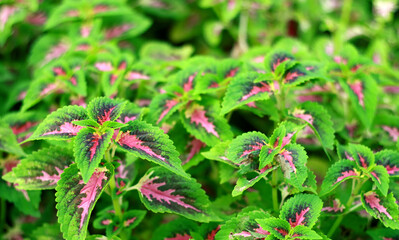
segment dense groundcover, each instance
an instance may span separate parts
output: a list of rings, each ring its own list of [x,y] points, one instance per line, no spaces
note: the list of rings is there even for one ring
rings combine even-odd
[[[130,239],[159,240],[344,239],[399,239],[399,114],[399,14],[395,0],[252,0],[2,0],[0,4],[0,95],[0,239]]]

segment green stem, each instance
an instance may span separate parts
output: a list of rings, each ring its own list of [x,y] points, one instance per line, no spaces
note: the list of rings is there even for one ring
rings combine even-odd
[[[277,171],[273,171],[272,174],[272,198],[273,208],[276,213],[280,212],[279,211],[278,195],[277,184]]]
[[[346,30],[348,22],[349,22],[352,5],[352,0],[344,0],[343,6],[342,8],[341,17],[338,28],[335,33],[334,36],[334,53],[338,55],[341,50],[342,44],[344,41],[343,36]]]
[[[239,25],[238,44],[241,51],[241,53],[245,52],[248,50],[247,37],[248,18],[248,11],[244,10],[243,10],[240,15]]]
[[[356,187],[352,187],[352,192],[350,197],[345,205],[345,209],[348,209],[352,204],[355,199],[356,196],[360,190],[363,185],[364,182],[360,182],[357,184],[355,184],[356,179],[353,179],[353,185]],[[333,225],[327,235],[327,237],[331,238],[331,237],[340,225],[342,221],[345,216],[345,214],[349,213],[348,211],[347,213],[340,215],[335,221]]]
[[[0,239],[2,239],[2,236],[5,231],[5,226],[6,210],[6,204],[5,199],[1,198],[0,203],[1,206],[0,211],[1,216],[0,217]]]

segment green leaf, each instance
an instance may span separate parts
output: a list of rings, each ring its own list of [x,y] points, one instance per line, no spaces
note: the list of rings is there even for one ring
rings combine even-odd
[[[307,194],[298,194],[285,202],[280,212],[280,218],[286,220],[292,228],[297,227],[295,226],[301,225],[312,228],[316,222],[321,212],[322,207],[323,203],[319,197],[315,195]]]
[[[371,179],[372,179],[374,183],[381,192],[384,197],[386,197],[388,193],[389,183],[389,175],[386,169],[382,166],[376,166],[370,173]]]
[[[261,169],[269,164],[274,160],[275,156],[279,153],[279,149],[276,149],[269,146],[270,145],[266,145],[264,146],[263,146],[259,154],[259,168]]]
[[[222,34],[221,34],[224,27],[222,23],[217,21],[209,21],[204,24],[204,30],[203,28],[205,40],[207,41],[209,45],[214,46],[220,45],[219,44],[220,42],[222,38],[221,39]]]
[[[124,127],[128,126],[127,124],[118,122],[117,122],[108,121],[104,123],[103,126],[109,128],[115,129]]]
[[[287,144],[284,148],[278,155],[277,160],[279,162],[280,166],[284,173],[285,179],[286,177],[287,182],[294,186],[294,187],[301,188],[303,184],[307,177],[307,169],[306,165],[307,161],[307,155],[304,149],[301,145],[295,144]]]
[[[83,127],[88,127],[97,128],[101,126],[95,121],[90,119],[84,119],[86,120],[81,120],[73,121],[72,124]]]
[[[18,156],[22,156],[26,155],[18,143],[16,137],[13,132],[11,128],[2,120],[1,122],[0,120],[0,150],[3,151],[14,154]]]
[[[128,122],[128,126],[120,129],[121,134],[117,140],[116,138],[116,145],[130,153],[132,153],[137,156],[153,162],[160,165],[181,176],[188,177],[181,166],[181,162],[179,158],[179,154],[174,147],[173,143],[165,133],[160,129],[142,121],[135,120]]]
[[[107,167],[96,168],[93,174],[86,185],[84,182],[75,163],[64,171],[57,185],[56,190],[57,213],[58,221],[61,225],[61,230],[65,239],[71,240],[86,239],[88,225],[91,213],[96,203],[104,189],[113,175],[113,166],[109,164],[104,165]]]
[[[264,169],[257,175],[249,180],[245,177],[239,177],[233,190],[232,195],[234,197],[235,197],[242,194],[245,190],[251,187],[266,176],[267,176],[267,174],[271,172],[275,168],[269,167]]]
[[[23,100],[23,103],[21,109],[22,113],[28,109],[38,103],[42,99],[51,94],[55,92],[55,91],[58,87],[54,80],[50,78],[46,78],[42,77],[32,81]]]
[[[398,219],[399,213],[398,206],[394,197],[392,193],[388,194],[388,197],[379,196],[376,192],[370,191],[361,195],[361,201],[365,209],[369,214],[375,218],[379,219],[386,227],[394,229],[399,229],[399,223]]]
[[[54,146],[48,148],[42,149],[29,155],[24,159],[20,161],[20,163],[4,176],[3,179],[9,182],[16,184],[17,189],[33,190],[50,189],[55,188],[58,181],[59,180],[64,169],[70,165],[74,160],[72,150],[62,147]]]
[[[77,136],[74,143],[74,152],[75,160],[79,169],[81,172],[84,181],[86,184],[95,170],[98,166],[102,159],[111,141],[114,132],[112,129],[108,129],[103,133],[98,133],[93,129],[89,128],[85,128],[80,131]]]
[[[285,220],[272,217],[271,218],[263,219],[256,219],[261,228],[269,232],[274,236],[279,239],[284,239],[289,235],[290,229],[291,228],[289,223]]]
[[[192,236],[192,232],[197,232],[198,230],[198,226],[195,221],[191,221],[183,218],[180,218],[173,220],[165,224],[162,224],[153,232],[151,240],[163,240],[172,239],[170,240],[177,239],[193,239]]]
[[[41,139],[45,139],[62,140],[69,139],[75,137],[82,128],[83,127],[73,124],[74,121],[81,120],[86,120],[88,117],[84,108],[80,106],[67,106],[57,110],[48,115],[39,125],[35,131],[27,141]]]
[[[334,135],[333,123],[330,116],[326,110],[322,106],[315,102],[305,102],[300,106],[300,110],[298,109],[294,111],[293,116],[304,120],[314,131],[316,135],[320,140],[322,145],[326,148],[331,150],[333,149],[334,141],[335,136]]]
[[[377,97],[379,89],[377,83],[372,77],[362,73],[356,76],[356,80],[352,83],[348,83],[341,81],[341,85],[344,90],[348,95],[353,107],[361,122],[367,129],[370,129],[374,118],[377,105]]]
[[[39,240],[58,239],[62,239],[62,234],[60,231],[60,225],[57,223],[52,224],[44,223],[43,225],[34,229],[30,236],[32,240]]]
[[[231,141],[222,141],[224,142],[220,142],[212,147],[210,150],[206,152],[202,152],[202,154],[205,158],[222,162],[234,167],[237,167],[236,164],[231,161],[227,158],[227,151],[230,145]]]
[[[398,177],[399,175],[399,153],[398,151],[388,150],[383,150],[381,151],[376,153],[375,156],[375,163],[378,165],[384,166],[386,169],[390,177]]]
[[[354,159],[358,166],[366,170],[369,169],[374,166],[375,162],[375,158],[373,152],[367,147],[362,145],[356,144],[349,144],[349,148],[352,155]]]
[[[320,196],[324,195],[330,192],[334,189],[341,183],[346,180],[350,178],[356,178],[360,176],[360,174],[357,170],[357,168],[355,162],[350,160],[341,160],[332,165],[328,170],[324,179],[321,187]]]
[[[159,124],[165,121],[184,104],[180,101],[179,97],[173,94],[166,93],[164,94],[159,94],[154,97],[151,102],[149,108],[149,112],[146,119],[151,123],[156,124],[154,123]]]
[[[214,239],[216,240],[237,239],[255,239],[264,238],[271,233],[268,232],[257,223],[256,219],[264,219],[270,217],[270,214],[261,210],[250,210],[246,211],[244,210],[235,217],[231,217],[221,226]]]
[[[248,159],[258,158],[262,148],[266,143],[267,145],[268,140],[267,136],[259,132],[248,132],[241,135],[232,140],[229,147],[227,151],[227,158],[233,162],[239,164]]]
[[[140,199],[148,209],[154,212],[166,212],[179,214],[187,218],[202,222],[206,222],[217,219],[210,210],[210,202],[205,192],[197,182],[192,178],[181,177],[166,169],[161,167],[155,167],[148,170],[145,176],[141,178],[137,188],[141,194],[140,195]]]
[[[274,50],[267,54],[264,60],[265,65],[266,69],[268,69],[272,72],[277,76],[281,75],[291,66],[294,59],[294,57],[289,53],[284,51],[278,50]]]
[[[291,234],[292,237],[296,239],[322,239],[322,237],[320,236],[314,231],[309,228],[302,225],[297,225],[293,230]]]
[[[247,72],[234,77],[231,81],[227,88],[226,93],[223,99],[222,106],[221,114],[226,114],[234,109],[249,103],[256,101],[264,100],[268,99],[271,91],[271,87],[268,82],[264,81],[255,81],[261,79],[262,79],[262,75],[256,72]]]
[[[104,122],[109,121],[114,121],[119,118],[119,117],[124,109],[126,104],[126,101],[119,100],[115,100],[104,97],[99,97],[94,99],[88,104],[87,109],[88,114],[91,119],[96,121],[97,122],[102,125]]]
[[[216,145],[219,141],[228,140],[232,138],[232,133],[226,119],[220,116],[218,107],[219,103],[217,100],[208,98],[198,103],[194,102],[183,111],[180,114],[183,125],[189,133],[195,136],[195,137],[208,145]]]

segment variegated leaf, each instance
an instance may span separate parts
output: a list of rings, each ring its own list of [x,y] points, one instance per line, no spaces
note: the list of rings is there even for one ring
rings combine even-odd
[[[130,122],[128,121],[133,121],[139,118],[141,111],[140,107],[133,103],[128,102],[122,112],[118,119],[116,121],[124,124]]]
[[[196,222],[183,218],[178,218],[176,219],[171,221],[165,224],[162,224],[153,232],[151,240],[184,240],[195,239],[192,234],[198,232],[198,226]]]
[[[280,212],[280,219],[285,219],[293,229],[294,228],[299,225],[302,225],[307,227],[312,228],[316,222],[321,212],[322,207],[323,203],[320,198],[316,195],[306,194],[298,194],[285,202]]]
[[[3,151],[14,154],[18,156],[24,156],[25,154],[23,150],[18,143],[16,137],[13,132],[11,128],[2,120],[0,122],[0,150]]]
[[[220,141],[229,139],[232,137],[232,133],[226,119],[220,116],[218,107],[218,101],[213,99],[208,99],[199,103],[193,102],[183,111],[181,113],[181,117],[183,125],[189,133],[195,136],[195,137],[208,145],[212,145],[216,144]]]
[[[235,217],[232,217],[223,224],[220,229],[216,234],[214,240],[239,239],[262,239],[270,235],[269,231],[262,227],[257,223],[257,219],[264,219],[270,217],[269,213],[259,210],[253,210],[249,211],[249,209],[246,211],[244,210]]]
[[[286,66],[290,61],[294,60],[294,58],[291,54],[281,51],[277,50],[270,53],[265,57],[265,61],[266,69],[270,69],[271,72],[278,74],[284,73],[286,69],[290,68],[288,67],[290,66]]]
[[[321,187],[320,196],[324,195],[328,193],[334,189],[342,182],[350,178],[356,178],[360,176],[360,172],[357,169],[355,162],[354,162],[350,160],[341,160],[332,165],[328,170],[324,179]]]
[[[349,149],[352,155],[354,160],[357,164],[358,166],[367,170],[368,169],[373,166],[374,166],[375,162],[375,158],[373,153],[368,147],[361,145],[350,144],[349,147]]]
[[[313,74],[313,73],[306,70],[305,67],[304,67],[300,65],[296,65],[295,67],[291,68],[287,71],[286,72],[284,76],[284,84],[288,85],[291,87],[296,86],[310,80],[317,78],[317,76]]]
[[[86,111],[83,107],[79,106],[67,106],[57,110],[48,115],[39,125],[35,131],[28,140],[45,139],[57,139],[61,140],[70,138],[75,137],[82,128],[83,127],[73,124],[74,121],[85,120],[88,118]]]
[[[320,105],[314,102],[306,102],[301,105],[301,109],[294,110],[293,116],[299,118],[303,120],[312,127],[315,131],[316,136],[320,139],[321,143],[325,148],[329,149],[333,149],[334,141],[335,136],[334,135],[333,122],[332,124],[331,118],[327,111]]]
[[[160,94],[154,97],[154,98],[151,102],[149,108],[149,112],[147,118],[150,123],[159,124],[165,121],[176,111],[182,106],[182,103],[179,96],[175,94],[172,94],[166,93],[164,94]]]
[[[398,206],[394,197],[392,193],[388,194],[388,197],[379,196],[376,192],[370,191],[361,195],[361,199],[363,206],[368,213],[375,218],[378,218],[386,227],[394,229],[399,229],[399,219],[398,221],[399,213]]]
[[[136,120],[128,122],[128,126],[120,129],[120,134],[116,141],[117,145],[126,151],[134,154],[139,157],[146,159],[160,165],[181,176],[187,177],[187,175],[181,167],[181,162],[178,156],[179,154],[173,145],[173,143],[165,133],[160,129],[142,121]]]
[[[222,103],[222,108],[221,113],[225,114],[236,108],[255,101],[264,100],[268,99],[272,89],[269,82],[263,81],[259,81],[262,77],[261,73],[253,72],[249,72],[247,73],[243,73],[239,75],[234,77],[228,86],[225,96]]]
[[[247,159],[258,158],[261,150],[263,146],[265,146],[268,142],[268,137],[263,134],[259,132],[248,132],[239,136],[232,140],[229,147],[227,151],[227,158],[238,165]]]
[[[59,89],[59,86],[53,81],[55,80],[48,77],[42,77],[32,81],[28,89],[24,98],[23,97],[23,102],[21,110],[23,112],[30,108],[39,102],[44,98]]]
[[[245,176],[243,176],[239,177],[234,188],[232,192],[232,196],[235,197],[242,194],[245,190],[251,187],[261,180],[262,179],[269,173],[273,170],[274,170],[274,168],[270,166],[267,166],[262,169],[261,169],[259,174],[256,176],[248,180]]]
[[[114,132],[111,128],[102,133],[97,132],[91,128],[83,128],[78,134],[75,140],[74,145],[74,152],[75,160],[79,169],[81,172],[83,180],[86,183],[90,178],[93,173],[103,158],[106,150],[111,142],[112,137]]]
[[[377,166],[373,168],[373,169],[370,173],[371,178],[384,197],[388,194],[389,182],[389,175],[386,169],[382,166]]]
[[[88,104],[87,111],[90,118],[96,121],[100,124],[102,124],[107,121],[113,121],[117,120],[122,113],[125,107],[126,103],[126,101],[119,100],[115,100],[103,97],[99,97],[94,99]]]
[[[66,148],[53,146],[53,147],[42,149],[29,155],[19,163],[19,164],[3,177],[6,181],[14,183],[18,189],[32,190],[51,189],[55,188],[65,168],[67,168],[74,160],[72,150]]]
[[[149,210],[156,212],[166,212],[175,213],[197,221],[206,222],[217,219],[210,210],[210,202],[205,192],[201,189],[201,185],[197,183],[194,179],[178,176],[164,168],[158,167],[150,169],[144,177],[140,180],[138,188],[140,192],[140,199]]]
[[[289,183],[294,186],[300,188],[306,179],[307,177],[307,170],[306,163],[308,158],[306,153],[304,149],[301,145],[295,144],[290,144],[285,146],[283,151],[278,154],[277,160],[284,173],[284,175],[288,182]]]
[[[85,239],[87,234],[87,229],[91,213],[97,201],[113,174],[113,168],[111,164],[106,164],[106,167],[96,168],[89,181],[85,184],[75,163],[65,170],[58,182],[56,189],[57,213],[58,221],[61,225],[61,229],[64,238],[74,240]]]
[[[302,225],[299,225],[295,227],[292,232],[291,235],[294,239],[321,239],[323,238],[314,231],[309,228]]]
[[[272,217],[271,218],[263,219],[256,219],[261,228],[268,232],[274,236],[279,239],[285,239],[289,236],[290,230],[290,224],[285,220]]]
[[[386,169],[390,177],[398,177],[399,175],[399,152],[391,150],[382,150],[384,151],[377,152],[375,155],[375,163],[378,165],[384,166]]]

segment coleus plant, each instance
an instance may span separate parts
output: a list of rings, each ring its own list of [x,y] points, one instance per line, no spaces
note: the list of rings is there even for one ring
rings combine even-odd
[[[293,8],[304,8],[322,12],[314,1],[297,1],[291,7],[282,2],[248,4],[244,1],[143,1],[136,5],[133,1],[66,1],[52,6],[47,3],[36,5],[36,1],[7,1],[0,8],[1,45],[11,36],[21,37],[16,30],[30,29],[34,25],[45,31],[33,44],[26,68],[32,75],[20,77],[27,80],[13,91],[3,109],[22,110],[6,114],[0,121],[0,141],[2,177],[0,184],[0,199],[14,203],[19,211],[39,220],[9,218],[16,227],[7,229],[7,237],[26,228],[26,222],[33,221],[35,229],[21,234],[32,239],[47,237],[73,239],[295,239],[365,239],[368,235],[376,239],[394,239],[398,237],[398,207],[399,191],[396,178],[399,174],[397,86],[396,71],[390,68],[381,38],[373,43],[372,58],[348,44],[340,44],[321,38],[309,47],[294,39],[280,39],[286,24],[275,24],[262,13],[270,11],[281,19],[286,19],[290,36],[295,36],[295,22],[302,18]],[[173,20],[171,38],[175,44],[198,36],[197,30],[203,28],[205,42],[222,48],[205,50],[220,56],[230,37],[236,41],[230,58],[223,59],[210,56],[190,56],[204,48],[185,45],[178,47],[146,38],[152,34],[140,36],[153,22],[148,16],[154,16],[155,25]],[[53,203],[50,189],[54,189],[58,223],[50,221],[56,215],[46,212],[40,204]],[[253,43],[275,43],[269,47],[261,46],[247,48],[246,37]],[[319,23],[327,28],[332,26],[329,12]],[[32,19],[31,14],[38,9],[52,14]],[[16,72],[14,68],[0,66],[0,73]],[[30,25],[24,26],[24,17]]]

